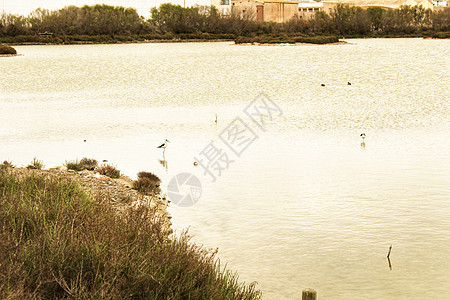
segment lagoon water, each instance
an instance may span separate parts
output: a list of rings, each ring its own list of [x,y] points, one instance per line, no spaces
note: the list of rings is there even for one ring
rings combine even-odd
[[[208,247],[218,247],[222,265],[238,272],[242,281],[257,281],[265,299],[299,299],[303,288],[317,289],[319,299],[450,299],[450,146],[449,83],[450,59],[447,54],[450,40],[402,39],[358,39],[342,45],[274,46],[236,46],[231,43],[144,44],[63,46],[16,46],[23,56],[0,58],[0,160],[10,160],[17,165],[27,165],[36,155],[48,168],[85,156],[111,162],[132,179],[142,170],[155,172],[166,186],[172,177],[182,172],[194,173],[202,183],[202,194],[197,203],[189,207],[170,206],[173,227],[179,232],[188,227],[194,241]],[[219,135],[238,116],[253,129],[258,138],[238,157],[222,144]],[[212,142],[223,149],[233,161],[215,182],[192,162]],[[263,132],[244,114],[245,107],[261,92],[265,92],[284,113],[267,123]],[[163,159],[162,150],[155,148],[167,138],[170,142]],[[391,244],[391,271],[386,257]],[[365,147],[361,147],[361,132],[366,134]]]

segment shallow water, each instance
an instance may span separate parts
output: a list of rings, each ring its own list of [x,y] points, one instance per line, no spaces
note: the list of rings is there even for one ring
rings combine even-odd
[[[25,56],[0,58],[0,160],[8,159],[19,165],[27,165],[35,155],[50,167],[85,156],[112,162],[124,173],[133,177],[141,170],[153,171],[167,184],[179,172],[194,173],[203,185],[201,199],[191,207],[170,206],[174,228],[179,231],[189,226],[195,241],[209,247],[219,247],[219,257],[247,283],[256,280],[266,299],[298,299],[305,288],[316,288],[320,299],[450,299],[450,202],[450,129],[448,80],[450,60],[445,54],[450,45],[449,40],[395,39],[350,40],[346,45],[297,46],[237,46],[226,43],[149,44],[60,46],[24,46],[15,48]],[[220,146],[219,134],[239,115],[259,137],[238,157],[224,147],[233,163],[214,181],[192,162],[212,142]],[[267,124],[264,132],[254,125],[244,112],[245,106],[261,92],[265,92],[284,113]],[[155,148],[167,138],[170,142],[164,156],[167,163],[164,167],[162,151]],[[392,243],[391,271],[385,255]],[[367,135],[364,149],[360,144],[362,131]]]

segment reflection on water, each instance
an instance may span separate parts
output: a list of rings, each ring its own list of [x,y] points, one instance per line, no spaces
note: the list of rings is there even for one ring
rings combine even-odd
[[[168,162],[165,160],[158,160],[161,165],[165,168],[167,174],[168,168]]]
[[[365,133],[363,133],[360,135],[362,139],[361,142],[361,149],[364,150],[365,150],[366,145],[365,142],[365,137],[366,137]]]
[[[220,43],[54,46],[28,46],[15,48],[25,56],[0,59],[0,140],[0,158],[25,165],[35,156],[50,167],[78,157],[106,158],[130,177],[143,170],[156,173],[166,184],[176,175],[183,172],[192,173],[201,180],[202,196],[193,207],[170,207],[174,228],[178,231],[189,226],[195,241],[208,247],[219,247],[219,256],[247,282],[258,281],[266,299],[297,299],[305,287],[315,288],[320,299],[450,299],[450,250],[449,233],[450,132],[448,76],[449,57],[445,55],[450,45],[448,40],[400,39],[352,40],[348,45],[273,47],[243,47]],[[213,184],[193,162],[193,158],[231,122],[262,90],[284,111],[283,116],[271,123],[246,152]],[[386,270],[386,245],[395,244],[395,270]],[[155,148],[166,138],[172,142],[165,151]],[[358,145],[362,131],[367,135],[367,147]]]
[[[387,256],[388,263],[390,271],[391,269],[392,271],[392,266],[390,258],[391,251],[392,249],[392,244],[389,248],[389,250]]]

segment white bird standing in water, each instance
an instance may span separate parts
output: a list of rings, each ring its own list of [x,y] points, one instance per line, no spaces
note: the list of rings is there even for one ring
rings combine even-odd
[[[164,143],[157,147],[157,148],[161,148],[165,149],[167,147],[167,143],[168,143],[170,142],[166,139]]]
[[[165,161],[165,149],[166,149],[169,142],[166,138],[165,141],[165,142],[156,148],[162,148],[163,150],[163,157]]]
[[[361,144],[361,148],[364,149],[365,147],[365,141],[364,140],[366,136],[365,133],[361,133],[360,135],[362,139]]]
[[[363,143],[366,136],[365,133],[361,133],[360,135],[362,139]]]
[[[156,148],[164,148],[164,150],[167,146],[167,142],[168,143],[170,142],[166,139],[165,138],[165,142]]]
[[[165,142],[156,148],[162,148],[163,150],[163,154],[164,152],[167,147],[167,144],[170,142],[166,139],[165,138]]]

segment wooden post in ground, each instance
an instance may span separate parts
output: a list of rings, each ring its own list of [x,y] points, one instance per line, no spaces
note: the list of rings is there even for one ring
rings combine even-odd
[[[316,300],[317,294],[317,292],[315,290],[311,289],[306,289],[302,291],[302,300]]]

